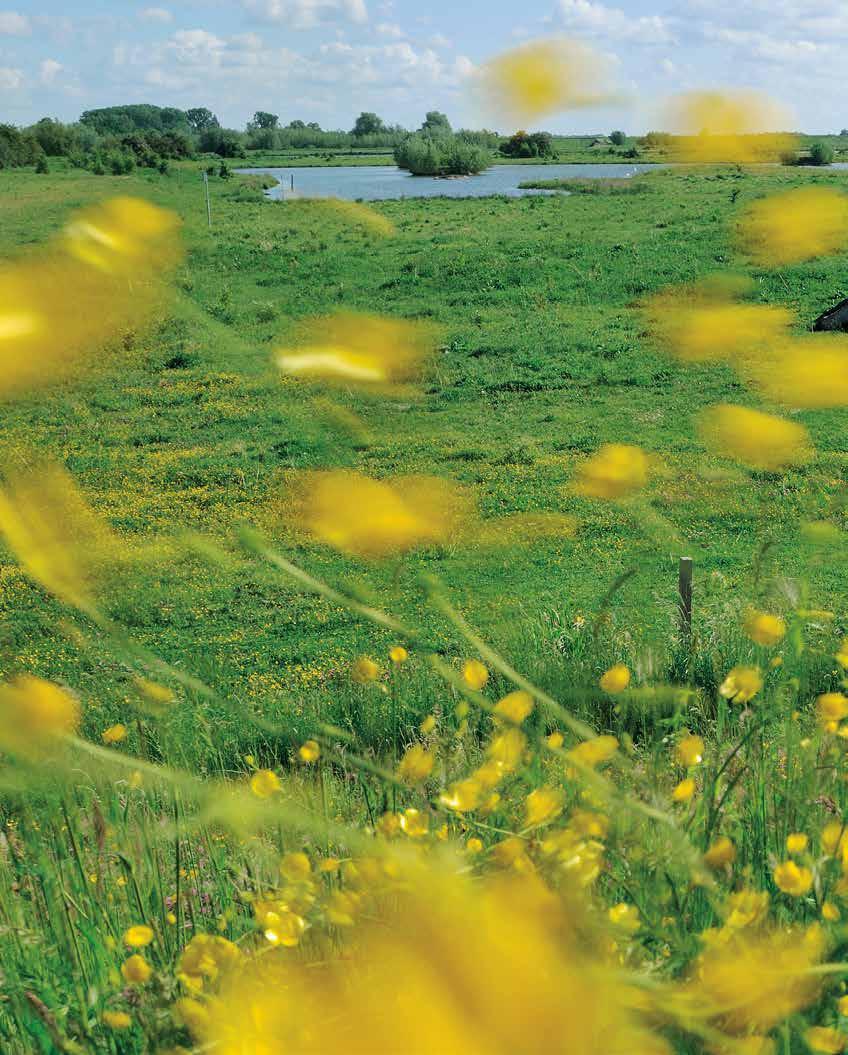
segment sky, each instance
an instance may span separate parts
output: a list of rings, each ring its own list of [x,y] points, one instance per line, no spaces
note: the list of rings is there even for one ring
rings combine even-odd
[[[12,0],[9,8],[0,0],[0,120],[22,125],[47,115],[73,121],[87,108],[141,102],[180,107],[209,106],[228,127],[240,128],[260,109],[279,114],[284,125],[294,118],[349,130],[360,110],[376,111],[387,122],[416,128],[430,108],[445,111],[456,127],[499,126],[475,105],[474,72],[492,55],[543,35],[562,34],[585,41],[611,60],[617,77],[616,102],[601,108],[554,114],[540,122],[549,131],[594,133],[620,128],[636,135],[659,125],[663,99],[678,92],[710,88],[744,88],[761,90],[791,109],[794,129],[822,133],[848,127],[848,98],[840,72],[848,40],[848,0],[531,0],[225,0]]]

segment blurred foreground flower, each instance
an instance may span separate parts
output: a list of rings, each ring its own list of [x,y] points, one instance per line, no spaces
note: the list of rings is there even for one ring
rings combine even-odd
[[[720,687],[720,695],[734,703],[743,704],[749,702],[761,691],[763,684],[762,675],[758,667],[746,666],[737,666],[730,671]]]
[[[609,61],[579,41],[562,38],[551,38],[528,43],[496,57],[483,66],[479,74],[484,105],[498,121],[510,123],[515,126],[531,125],[542,117],[566,110],[600,105],[613,99]]]
[[[744,629],[747,636],[756,643],[765,647],[770,647],[779,643],[785,636],[787,629],[786,622],[781,617],[758,611],[750,611],[746,616],[744,623]]]
[[[56,248],[44,249],[22,262],[0,268],[0,397],[30,387],[54,382],[81,361],[94,362],[100,346],[147,321],[162,295],[161,271],[179,259],[176,216],[138,199],[118,198],[81,214],[68,224]]]
[[[335,315],[311,321],[304,329],[303,337],[296,348],[275,351],[275,361],[282,372],[288,375],[340,385],[384,390],[419,379],[435,342],[435,332],[432,327],[419,323],[341,311]]]
[[[360,202],[343,200],[336,198],[308,198],[298,202],[299,207],[307,206],[328,211],[337,215],[347,224],[363,228],[370,233],[385,238],[394,236],[397,232],[396,226],[384,215],[373,208]]]
[[[694,285],[676,287],[657,294],[646,303],[645,311],[651,333],[670,353],[683,360],[694,362],[737,360],[767,354],[776,340],[787,336],[793,320],[792,312],[783,307],[739,302],[738,297],[742,289],[739,283],[710,279]]]
[[[639,447],[621,444],[609,444],[603,446],[596,454],[580,467],[575,489],[579,494],[589,497],[604,499],[615,499],[623,497],[644,487],[648,479],[648,458]]]
[[[695,163],[745,163],[775,161],[794,147],[796,138],[790,134],[776,131],[780,126],[787,127],[792,115],[766,97],[754,92],[692,92],[676,97],[667,106],[666,120],[670,128],[686,137],[676,142],[680,160]]]
[[[23,675],[5,683],[0,683],[0,749],[25,758],[37,759],[53,748],[62,737],[76,734],[80,719],[80,707],[76,698],[67,691],[52,683],[30,675]]]
[[[388,481],[378,481],[354,472],[339,470],[307,474],[299,480],[294,503],[294,517],[300,527],[316,539],[356,556],[374,558],[401,554],[418,547],[447,543],[456,539],[462,534],[473,513],[473,502],[456,484],[434,477],[403,477]]]
[[[549,1052],[551,1037],[557,1037],[557,1048],[572,1055],[618,1052],[630,1055],[668,1055],[670,1047],[651,1030],[622,991],[621,979],[578,941],[575,925],[560,903],[529,876],[480,886],[459,873],[433,867],[410,877],[403,893],[356,933],[353,950],[344,958],[312,967],[301,967],[288,956],[270,952],[225,974],[219,992],[194,1008],[187,1021],[196,1041],[221,1055],[288,1050],[303,1053],[337,1051],[352,1053],[402,1052],[406,1055],[511,1055]]]
[[[817,334],[781,340],[772,345],[769,356],[761,359],[753,359],[744,364],[745,380],[756,387],[767,398],[793,408],[832,408],[848,406],[848,337],[841,334]]]
[[[777,472],[809,462],[815,454],[807,430],[801,425],[770,415],[743,407],[721,404],[708,409],[701,417],[701,428],[705,442],[719,454],[736,460],[754,469]]]
[[[119,551],[118,542],[106,526],[95,516],[69,475],[58,466],[47,465],[27,471],[8,473],[6,489],[0,488],[0,532],[29,576],[64,602],[82,608],[90,607],[95,565],[116,556]]]
[[[838,190],[824,187],[803,187],[754,202],[742,217],[738,231],[740,244],[758,264],[767,267],[774,267],[806,260],[840,251],[848,241],[848,196]]]

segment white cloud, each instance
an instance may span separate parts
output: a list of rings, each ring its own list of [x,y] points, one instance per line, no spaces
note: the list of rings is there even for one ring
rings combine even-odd
[[[41,62],[39,72],[39,78],[42,84],[47,85],[52,85],[58,75],[63,69],[62,64],[53,59],[47,59]]]
[[[23,70],[6,67],[0,67],[0,89],[13,91],[22,87],[24,78],[23,77]]]
[[[22,36],[30,34],[32,30],[31,22],[28,16],[12,11],[0,11],[0,34]]]
[[[174,17],[172,12],[166,8],[158,7],[149,7],[139,11],[139,18],[145,21],[164,24],[168,24],[172,22]]]
[[[674,40],[668,20],[658,15],[631,16],[622,10],[589,0],[558,0],[557,20],[564,28],[588,34],[647,44],[668,44]]]
[[[312,28],[323,22],[341,18],[357,23],[364,23],[369,19],[365,0],[241,0],[247,10],[265,21],[284,24],[294,29],[305,29]]]
[[[382,22],[376,26],[376,30],[379,35],[395,39],[401,39],[407,35],[398,24]]]

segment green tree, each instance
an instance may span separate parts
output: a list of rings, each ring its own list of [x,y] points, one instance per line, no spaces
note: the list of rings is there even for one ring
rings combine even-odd
[[[420,129],[420,133],[432,137],[438,137],[452,134],[452,127],[450,122],[445,114],[437,111],[431,111],[426,114],[425,119]]]
[[[817,166],[827,166],[833,163],[834,157],[834,151],[830,144],[820,141],[812,144],[810,151],[809,164]]]
[[[247,126],[247,132],[275,130],[279,127],[279,116],[270,112],[262,111],[256,111],[253,118]]]
[[[219,127],[219,120],[213,112],[205,107],[197,107],[186,110],[185,117],[191,129],[195,134],[199,134],[210,128],[215,128]]]
[[[627,137],[625,133],[620,130],[615,130],[610,133],[609,138],[612,144],[616,146],[625,146]]]
[[[378,134],[385,131],[385,126],[383,121],[376,113],[368,112],[362,112],[357,119],[351,134],[357,137]]]

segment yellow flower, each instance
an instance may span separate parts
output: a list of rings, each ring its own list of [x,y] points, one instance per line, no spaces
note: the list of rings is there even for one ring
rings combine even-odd
[[[641,928],[641,920],[639,912],[635,906],[625,903],[621,903],[611,907],[608,911],[608,917],[611,923],[617,928],[628,934],[633,934]]]
[[[264,799],[270,797],[275,793],[281,791],[281,784],[278,775],[270,770],[261,770],[252,775],[250,782],[250,788],[253,794],[258,798]]]
[[[431,714],[426,717],[419,727],[419,729],[422,735],[427,736],[435,730],[437,722],[436,717]]]
[[[177,965],[177,977],[191,992],[199,992],[203,987],[205,982],[216,983],[223,974],[241,966],[244,956],[237,945],[218,935],[210,935],[201,933],[194,936],[183,950]]]
[[[848,339],[845,335],[828,333],[784,338],[773,342],[768,354],[746,362],[743,367],[744,380],[756,387],[767,399],[794,408],[836,408],[848,405]],[[824,528],[820,526],[806,533],[813,536],[813,541],[825,542]]]
[[[822,832],[821,840],[824,851],[829,855],[836,855],[837,853],[848,854],[848,830],[844,822],[840,821],[831,821],[825,827]]]
[[[744,626],[746,635],[757,644],[768,647],[778,644],[786,634],[786,623],[781,617],[762,612],[752,611],[747,615]]]
[[[811,1027],[804,1032],[804,1040],[811,1051],[825,1055],[840,1055],[848,1045],[848,1035],[842,1033],[836,1029],[827,1027]]]
[[[794,861],[789,860],[778,865],[774,870],[773,877],[776,885],[782,892],[795,897],[802,897],[809,893],[813,884],[813,875],[810,869],[798,866]]]
[[[838,922],[842,916],[837,905],[833,902],[828,900],[822,904],[822,915],[825,920],[829,922]]]
[[[818,720],[823,723],[838,722],[848,716],[848,697],[840,693],[826,693],[818,697],[816,704]]]
[[[763,684],[761,672],[758,667],[739,666],[732,669],[720,687],[720,694],[727,699],[735,703],[742,704],[749,702],[759,693]]]
[[[375,559],[404,553],[416,548],[454,542],[461,537],[473,511],[473,501],[454,483],[435,477],[403,477],[388,481],[375,480],[353,471],[335,470],[303,474],[293,490],[292,515],[303,530],[319,541],[356,556]]]
[[[511,125],[525,127],[534,125],[540,118],[563,110],[598,105],[611,95],[609,65],[604,58],[581,42],[562,38],[553,38],[530,42],[500,55],[483,66],[480,75],[480,84],[487,108],[493,118]]]
[[[318,870],[323,874],[333,874],[338,873],[341,863],[337,858],[326,858],[319,863]]]
[[[377,680],[380,675],[380,667],[372,660],[366,656],[362,656],[355,661],[351,668],[351,678],[356,684],[364,685]]]
[[[516,725],[520,725],[532,712],[534,708],[534,703],[530,694],[522,690],[518,690],[501,699],[496,705],[494,709],[495,714]]]
[[[848,670],[848,639],[843,639],[842,643],[839,650],[835,656],[835,658],[843,670]]]
[[[693,163],[741,164],[774,161],[793,149],[795,137],[773,130],[787,127],[792,116],[766,96],[750,91],[731,92],[693,92],[682,94],[671,101],[664,116],[667,126],[684,137],[674,142],[680,160]]]
[[[400,780],[411,786],[423,783],[431,774],[435,761],[435,754],[427,751],[421,744],[414,744],[407,749],[397,768],[397,775]]]
[[[619,741],[614,737],[607,735],[593,738],[579,744],[568,752],[568,758],[578,764],[593,768],[609,760],[618,751]]]
[[[466,661],[463,667],[463,678],[466,684],[474,691],[481,691],[487,683],[489,678],[489,673],[484,664],[474,658]]]
[[[629,687],[631,680],[631,674],[629,668],[624,664],[619,663],[607,670],[600,680],[599,685],[602,690],[611,695],[617,695],[624,691]]]
[[[687,769],[699,765],[703,761],[705,750],[704,740],[700,736],[689,734],[682,738],[675,747],[675,757],[679,764]]]
[[[22,675],[9,682],[0,684],[0,748],[35,759],[59,738],[77,733],[80,717],[79,701],[67,691],[54,684],[29,675]]]
[[[704,861],[710,868],[718,869],[734,862],[736,858],[736,848],[733,842],[726,836],[719,836],[712,844],[704,854]]]
[[[554,750],[558,750],[563,747],[565,740],[563,734],[559,732],[554,732],[547,736],[545,740],[548,747]]]
[[[134,682],[135,686],[139,693],[152,703],[160,705],[166,705],[174,702],[175,698],[175,694],[170,688],[141,677],[134,677]]]
[[[360,202],[342,200],[335,198],[310,199],[297,203],[302,207],[308,207],[313,209],[330,210],[340,215],[342,219],[353,225],[365,228],[370,233],[385,238],[393,236],[397,233],[397,228],[388,218],[374,208],[367,206]]]
[[[314,740],[308,740],[299,748],[298,755],[301,762],[308,764],[316,762],[320,756],[320,745]]]
[[[793,833],[788,836],[786,840],[786,847],[789,854],[795,855],[804,853],[807,849],[809,841],[808,836],[802,833]]]
[[[390,392],[398,386],[418,380],[436,342],[436,334],[433,328],[425,324],[350,312],[341,312],[332,316],[310,321],[302,331],[302,341],[299,347],[275,350],[275,362],[283,374],[346,387],[352,386]]]
[[[257,920],[267,942],[273,947],[281,946],[285,948],[293,948],[300,944],[302,936],[306,929],[306,921],[282,903],[275,903],[271,906],[259,906],[260,911],[257,912]]]
[[[549,787],[542,787],[536,789],[528,795],[525,804],[525,824],[529,827],[535,827],[549,822],[557,817],[562,811],[564,803],[564,796],[561,790]]]
[[[101,738],[105,744],[109,745],[118,743],[127,738],[127,728],[122,724],[117,724],[108,728],[101,734]]]
[[[141,954],[134,954],[127,959],[123,964],[121,968],[121,973],[124,981],[130,984],[136,984],[141,985],[147,982],[151,976],[153,972],[151,967]]]
[[[744,888],[729,895],[722,909],[725,922],[725,929],[729,931],[736,931],[761,923],[766,917],[769,909],[770,899],[768,892]]]
[[[414,808],[408,808],[401,814],[400,825],[402,831],[411,838],[420,838],[426,835],[429,830],[429,821],[427,815]]]
[[[471,837],[466,841],[466,850],[469,854],[476,855],[482,852],[484,848],[484,844],[479,838]]]
[[[408,651],[403,646],[396,646],[390,650],[389,657],[392,662],[397,665],[401,665],[407,661],[409,657]]]
[[[130,1015],[124,1012],[107,1011],[102,1012],[102,1020],[107,1027],[113,1030],[124,1030],[132,1027],[132,1019]]]
[[[442,793],[439,801],[446,808],[458,812],[471,812],[478,807],[484,789],[480,782],[472,777],[455,783],[446,791]]]
[[[838,1000],[837,1005],[839,1013],[843,1017],[848,1017],[848,995],[842,997]]]
[[[283,856],[280,862],[280,872],[282,876],[292,882],[301,882],[309,879],[313,869],[309,858],[304,852],[292,852]]]
[[[149,945],[154,939],[154,931],[148,925],[135,925],[126,931],[123,938],[124,944],[132,948],[143,948]]]
[[[802,425],[743,407],[721,404],[708,409],[701,416],[701,428],[705,442],[721,455],[738,461],[753,469],[776,472],[807,463],[815,454],[808,432]]]
[[[678,784],[674,789],[672,793],[672,801],[681,803],[690,801],[694,795],[696,788],[695,781],[691,778],[687,778]]]
[[[777,267],[839,252],[846,244],[845,228],[848,224],[848,197],[834,188],[807,186],[762,199],[749,206],[739,225],[739,239],[743,247],[759,265],[769,267]]]
[[[648,480],[648,458],[639,447],[620,444],[609,444],[604,446],[580,468],[575,488],[578,493],[585,496],[602,499],[618,499],[644,488]]]

